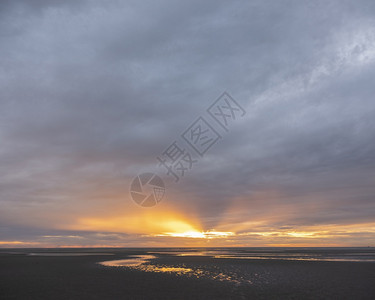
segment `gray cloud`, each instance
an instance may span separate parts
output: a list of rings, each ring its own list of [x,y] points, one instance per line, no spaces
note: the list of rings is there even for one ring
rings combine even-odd
[[[237,222],[269,217],[280,208],[289,208],[282,215],[283,221],[270,219],[270,226],[343,224],[372,222],[375,210],[373,181],[375,144],[373,140],[375,103],[373,99],[374,91],[375,36],[373,14],[375,7],[372,1],[318,1],[252,2],[196,1],[180,4],[169,1],[147,2],[87,1],[2,1],[0,5],[1,24],[0,38],[0,222],[6,229],[1,238],[9,238],[9,233],[22,237],[21,230],[13,231],[12,226],[54,227],[54,216],[59,210],[66,218],[68,223],[83,213],[94,213],[132,204],[128,194],[128,187],[134,175],[157,165],[156,157],[172,142],[226,89],[247,111],[245,118],[237,122],[181,182],[168,188],[169,197],[164,202],[193,208],[208,229],[220,223],[227,210],[240,201],[247,211],[239,216]],[[267,195],[263,202],[256,197],[263,192]]]

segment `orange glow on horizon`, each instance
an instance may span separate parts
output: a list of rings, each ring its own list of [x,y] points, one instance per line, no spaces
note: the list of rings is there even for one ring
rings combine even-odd
[[[146,234],[161,234],[165,232],[175,233],[192,232],[201,232],[201,227],[200,222],[173,211],[166,212],[160,211],[153,212],[147,211],[141,211],[136,214],[103,218],[93,217],[87,217],[81,218],[74,224],[69,226],[69,229],[76,230],[122,233],[148,235]]]
[[[224,238],[226,237],[236,235],[232,232],[220,232],[212,230],[210,230],[205,232],[201,231],[202,232],[196,231],[188,231],[180,233],[167,232],[162,234],[158,234],[154,236],[182,237],[189,238],[203,238],[207,239],[218,238]]]
[[[33,242],[16,241],[0,241],[0,246],[4,245],[15,246],[19,246],[26,245],[24,246],[31,245],[35,245],[39,243]]]
[[[163,205],[154,209],[139,209],[131,207],[126,211],[116,208],[104,215],[87,211],[73,219],[56,219],[52,230],[72,231],[72,235],[68,232],[45,235],[38,236],[35,240],[27,241],[0,241],[0,247],[52,247],[67,248],[74,247],[78,248],[99,247],[268,247],[323,247],[354,246],[375,246],[375,222],[359,224],[321,224],[317,225],[289,224],[288,219],[290,212],[281,210],[277,214],[273,211],[255,214],[256,206],[248,215],[242,203],[235,202],[229,209],[218,216],[208,225],[204,225],[204,220],[192,209],[185,209]],[[111,239],[107,239],[106,235],[112,235]]]

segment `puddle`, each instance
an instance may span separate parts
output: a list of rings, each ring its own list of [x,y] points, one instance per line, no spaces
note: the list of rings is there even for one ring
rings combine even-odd
[[[134,256],[129,256],[129,258],[119,260],[115,260],[100,262],[99,264],[104,265],[102,266],[117,267],[134,267],[139,266],[148,261],[152,259],[157,258],[153,255],[138,255]]]
[[[131,268],[148,272],[157,272],[183,274],[193,272],[193,270],[189,268],[181,267],[170,267],[147,264],[144,264],[152,259],[157,258],[153,255],[139,255],[135,256],[129,256],[129,258],[119,260],[115,260],[100,262],[99,264],[104,266],[111,267],[131,267]]]
[[[137,269],[148,272],[156,272],[169,273],[184,274],[193,272],[193,269],[180,267],[167,267],[151,265],[142,265],[137,268]]]

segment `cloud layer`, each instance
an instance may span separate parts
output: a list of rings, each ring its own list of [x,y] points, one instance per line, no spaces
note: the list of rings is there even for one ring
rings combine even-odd
[[[20,241],[38,246],[69,245],[164,245],[176,243],[166,237],[156,237],[164,229],[155,225],[159,219],[182,220],[196,230],[215,230],[237,233],[222,243],[250,245],[310,243],[312,239],[284,234],[285,230],[296,232],[318,232],[319,244],[368,245],[374,241],[375,189],[374,179],[375,163],[375,108],[373,79],[375,75],[375,4],[371,1],[288,1],[278,2],[252,1],[190,1],[182,4],[171,1],[55,1],[1,1],[0,9],[0,239],[6,247]],[[227,91],[247,110],[245,117],[235,122],[228,133],[216,128],[224,137],[176,184],[157,163],[157,158],[175,139],[182,143],[180,135],[198,116],[206,116],[206,110],[223,91]],[[148,170],[157,171],[167,184],[167,197],[152,211],[153,219],[130,199],[129,186],[134,176]]]

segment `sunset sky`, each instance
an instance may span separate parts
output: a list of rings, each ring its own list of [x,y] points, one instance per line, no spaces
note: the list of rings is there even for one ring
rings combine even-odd
[[[0,4],[0,247],[75,247],[86,246],[153,247],[188,246],[375,246],[375,1],[134,1],[90,1],[2,0]],[[177,140],[187,151],[194,152],[181,138],[181,134],[200,116],[211,122],[221,137],[177,183],[156,160],[170,144]],[[133,178],[143,172],[156,172],[166,184],[165,198],[154,207],[141,207],[132,200],[129,191]],[[223,130],[205,111],[226,90],[247,113],[233,121],[228,131]]]

